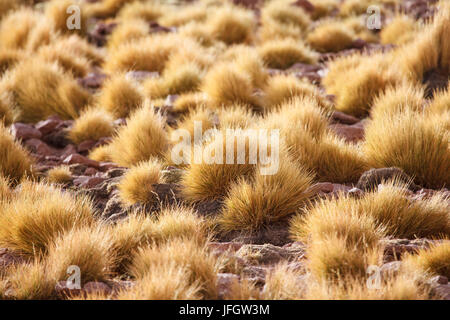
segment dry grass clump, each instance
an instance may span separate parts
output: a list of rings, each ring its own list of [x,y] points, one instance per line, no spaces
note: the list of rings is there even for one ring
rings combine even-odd
[[[281,107],[280,111],[269,114],[261,124],[261,127],[269,129],[279,129],[281,137],[287,146],[292,157],[297,163],[315,174],[315,180],[322,181],[333,181],[337,183],[343,183],[351,181],[356,182],[364,171],[368,169],[367,164],[359,147],[345,142],[345,141],[326,129],[328,123],[327,118],[327,114],[318,107],[317,103],[309,98],[296,98]]]
[[[259,41],[266,42],[274,40],[290,39],[300,41],[304,38],[304,31],[300,28],[293,25],[287,25],[279,23],[272,19],[268,19],[270,20],[266,20],[258,30]]]
[[[90,63],[88,59],[82,56],[74,56],[74,52],[69,48],[65,48],[60,46],[50,45],[42,46],[37,52],[40,58],[49,63],[56,62],[65,72],[69,72],[75,77],[84,77],[88,72],[90,67]]]
[[[38,59],[27,59],[19,64],[6,75],[2,79],[0,85],[7,98],[5,101],[19,111],[18,120],[29,122],[35,122],[47,118],[52,115],[56,114],[65,119],[72,119],[77,118],[80,111],[85,107],[89,100],[89,94],[79,86],[75,80],[70,74],[66,74],[55,64],[51,64]]]
[[[0,37],[2,40],[1,47],[9,49],[26,49],[30,42],[35,40],[31,39],[36,36],[36,26],[44,20],[44,16],[36,11],[35,11],[30,8],[24,7],[14,11],[10,11],[7,15],[2,18],[0,25]],[[10,27],[14,25],[14,28]]]
[[[383,117],[384,114],[389,114],[393,115],[406,111],[420,112],[425,104],[424,96],[425,94],[425,90],[423,86],[415,85],[406,82],[396,87],[389,88],[379,96],[374,99],[370,112],[371,118],[376,118]]]
[[[73,56],[82,57],[86,59],[94,65],[98,65],[102,63],[104,59],[104,52],[92,45],[85,39],[76,34],[71,35],[57,38],[52,44],[53,48],[58,51],[71,52]]]
[[[88,157],[93,160],[101,162],[111,162],[112,160],[110,154],[110,146],[108,145],[102,145],[90,151]]]
[[[374,119],[366,126],[364,150],[368,163],[373,167],[379,168],[384,167],[397,167],[401,168],[409,175],[414,178],[415,182],[425,187],[438,188],[448,186],[450,179],[450,164],[448,160],[450,156],[449,152],[448,143],[449,136],[444,123],[440,121],[429,121],[433,118],[424,117],[420,114],[409,112],[405,112],[392,117],[388,115],[389,119],[382,117]]]
[[[113,139],[108,148],[111,159],[119,165],[128,167],[137,164],[142,161],[146,161],[156,157],[163,157],[164,154],[168,147],[168,139],[167,134],[164,128],[164,119],[160,114],[156,113],[154,109],[146,104],[144,106],[132,113],[127,120],[127,125],[123,126],[118,130],[116,135]]]
[[[95,141],[103,137],[109,137],[114,133],[114,129],[113,120],[111,116],[103,111],[99,108],[90,108],[83,111],[79,118],[76,119],[73,125],[70,129],[68,136],[70,140],[77,144],[87,140],[93,140]]]
[[[168,9],[159,3],[155,1],[156,2],[147,2],[136,1],[129,3],[125,4],[118,13],[117,17],[123,21],[138,19],[141,19],[147,21],[155,21],[159,18],[164,15],[164,10]]]
[[[202,80],[203,72],[200,67],[193,63],[186,63],[183,65],[172,68],[166,68],[161,78],[152,78],[146,81],[144,84],[146,95],[152,98],[164,98],[170,94],[180,94],[188,92],[194,92],[198,90]]]
[[[193,39],[204,47],[210,47],[217,43],[214,41],[213,37],[205,24],[201,22],[197,22],[193,21],[182,26],[178,30],[178,32],[181,36]]]
[[[262,24],[268,23],[272,20],[281,25],[286,26],[292,26],[297,27],[303,30],[307,29],[311,22],[308,15],[302,8],[295,6],[288,2],[283,0],[274,0],[266,3],[261,11],[261,18]]]
[[[181,182],[183,195],[187,200],[194,201],[198,201],[210,199],[219,199],[225,196],[231,185],[242,177],[249,177],[253,174],[256,164],[250,163],[249,158],[249,151],[250,145],[256,146],[258,142],[254,136],[240,136],[239,133],[230,137],[232,142],[229,148],[225,140],[226,132],[217,131],[211,135],[210,140],[206,140],[198,149],[204,154],[212,156],[205,161],[205,157],[201,159],[197,160],[194,152],[194,157],[189,154],[191,158],[190,164],[182,178]],[[227,149],[234,148],[233,159],[226,160]],[[244,155],[240,154],[239,146],[243,146]],[[239,161],[238,156],[244,158]],[[221,155],[224,158],[220,159]]]
[[[234,64],[228,63],[220,63],[209,70],[203,81],[203,90],[207,95],[210,100],[212,105],[218,107],[240,103],[250,105],[257,105],[257,100],[255,95],[254,95],[251,77],[246,73],[238,69]]]
[[[260,55],[268,67],[279,69],[286,69],[297,63],[302,63],[313,64],[317,63],[318,57],[317,53],[312,50],[306,45],[302,41],[290,39],[285,39],[268,41],[262,44],[259,48]]]
[[[182,118],[177,127],[177,129],[185,130],[189,133],[193,143],[200,143],[205,138],[204,136],[207,131],[214,128],[218,125],[217,116],[210,110],[204,107],[200,107],[197,109],[192,111],[188,114]],[[177,143],[180,136],[172,135],[171,139],[173,143]]]
[[[92,225],[94,221],[93,215],[94,211],[90,200],[85,197],[79,196],[75,197],[55,187],[37,183],[25,181],[21,185],[16,196],[11,201],[3,202],[0,208],[1,211],[0,216],[0,242],[2,246],[17,251],[26,255],[36,255],[47,252],[50,245],[55,238],[65,231],[75,228]]]
[[[116,258],[112,249],[113,240],[111,236],[105,229],[100,226],[93,226],[69,230],[57,237],[50,245],[48,251],[48,256],[46,257],[47,269],[46,271],[47,275],[53,283],[65,280],[69,277],[68,272],[70,266],[74,265],[80,267],[81,285],[90,281],[101,281],[109,278]]]
[[[91,3],[87,4],[85,9],[87,12],[87,16],[91,17],[102,18],[106,18],[114,16],[127,4],[137,1],[135,0],[106,0],[104,1]]]
[[[116,72],[124,72],[132,70],[141,71],[154,71],[161,72],[164,70],[165,64],[171,55],[175,53],[179,50],[184,50],[188,47],[192,50],[199,47],[193,39],[183,38],[176,34],[155,34],[132,42],[121,45],[111,52],[109,58],[103,66],[106,71],[111,73]]]
[[[298,300],[303,298],[306,288],[306,284],[302,277],[301,271],[295,270],[286,263],[280,263],[275,266],[268,274],[266,277],[265,285],[262,293],[264,298],[270,300]]]
[[[157,160],[148,160],[150,161],[140,162],[136,165],[131,167],[125,174],[118,185],[119,194],[122,201],[129,206],[137,203],[146,204],[151,204],[158,201],[157,196],[153,191],[153,184],[157,184],[162,182],[162,178],[161,174],[162,166]]]
[[[366,274],[366,269],[369,265],[376,264],[380,255],[378,242],[384,235],[384,230],[370,215],[358,212],[355,201],[345,201],[352,199],[339,197],[339,199],[327,200],[322,200],[306,212],[295,216],[291,221],[291,233],[295,239],[308,240],[307,254],[309,261],[308,266],[314,276],[318,279],[332,279],[337,280],[341,277],[347,276],[362,277]]]
[[[399,45],[407,43],[414,39],[416,33],[418,28],[416,21],[412,18],[406,15],[396,15],[389,24],[382,29],[380,35],[381,43],[386,44],[395,44]]]
[[[326,21],[318,25],[314,30],[309,33],[307,37],[307,41],[312,48],[320,52],[337,52],[351,47],[353,42],[356,38],[355,32],[348,27],[344,24],[338,21]]]
[[[212,38],[223,42],[228,45],[240,43],[250,43],[253,39],[253,34],[255,26],[255,19],[252,12],[236,6],[223,6],[213,11],[208,19],[207,24]]]
[[[338,9],[339,5],[339,3],[335,0],[312,0],[310,1],[314,6],[314,10],[311,15],[313,20],[317,20],[326,16],[330,15],[331,12]]]
[[[31,174],[32,172],[32,161],[27,151],[16,141],[14,139],[7,128],[0,122],[0,174],[5,177],[17,182],[22,178]]]
[[[177,10],[177,7],[173,10],[166,10],[165,14],[159,20],[162,25],[167,26],[181,27],[191,22],[203,22],[207,19],[208,15],[207,6],[200,1],[188,5],[183,8],[183,10]]]
[[[10,188],[10,181],[6,178],[1,175],[0,176],[0,202],[9,199],[12,194],[12,190]]]
[[[132,260],[133,253],[140,248],[145,247],[153,243],[160,244],[176,239],[189,239],[198,243],[206,243],[208,236],[203,219],[196,214],[192,209],[179,206],[165,208],[156,216],[151,216],[143,212],[135,212],[122,221],[110,227],[110,232],[113,239],[113,249],[117,258],[117,264],[116,269],[122,272],[126,271]]]
[[[421,270],[429,274],[434,275],[441,275],[446,277],[450,277],[450,243],[447,238],[443,243],[438,244],[431,246],[431,248],[419,250],[416,254],[405,257],[404,260],[408,267],[409,266]]]
[[[361,15],[367,13],[368,8],[372,5],[379,4],[380,0],[345,0],[340,7],[339,15],[340,13],[340,15],[346,17],[344,16]]]
[[[51,183],[65,184],[66,183],[71,181],[72,179],[72,174],[68,166],[61,165],[63,166],[58,166],[51,169],[47,172],[47,180]]]
[[[430,298],[430,289],[423,284],[424,275],[416,272],[408,272],[400,271],[398,275],[381,281],[378,288],[368,288],[367,281],[356,278],[350,276],[341,278],[339,282],[322,280],[320,281],[310,282],[305,297],[306,299],[321,300],[424,300]]]
[[[111,34],[108,38],[107,44],[108,48],[112,51],[119,47],[125,43],[129,43],[146,37],[149,33],[150,28],[149,23],[145,21],[140,19],[134,19],[132,20],[127,20],[120,22],[117,27],[115,27]]]
[[[268,78],[268,74],[264,63],[259,55],[257,50],[251,47],[242,45],[234,45],[229,48],[224,54],[223,58],[229,62],[233,62],[239,70],[246,73],[251,77],[253,86],[256,87],[261,88],[265,85]]]
[[[200,293],[200,285],[196,282],[192,284],[186,275],[190,271],[185,267],[181,267],[174,262],[168,262],[163,264],[157,264],[156,262],[146,274],[136,281],[135,285],[130,289],[120,291],[117,296],[117,300],[199,300],[203,297]]]
[[[13,265],[8,272],[7,277],[12,294],[15,299],[22,300],[31,300],[50,299],[55,297],[54,289],[55,287],[55,283],[51,281],[46,277],[47,265],[43,259],[37,259],[31,262]]]
[[[173,109],[175,112],[184,113],[188,113],[195,110],[200,108],[206,106],[207,102],[207,98],[204,93],[198,92],[189,92],[187,93],[181,94],[176,100],[173,105]]]
[[[125,75],[120,73],[114,75],[105,82],[98,98],[98,105],[116,118],[126,117],[130,115],[130,113],[142,106],[144,98],[137,85],[125,77]]]
[[[245,105],[235,104],[237,105],[219,110],[219,121],[221,129],[231,129],[248,128],[254,125],[257,118]]]
[[[391,66],[388,67],[386,59],[382,54],[363,57],[353,56],[349,58],[344,58],[342,63],[339,58],[329,64],[330,71],[325,77],[324,84],[328,93],[336,95],[336,109],[340,111],[360,117],[368,113],[376,96],[380,94],[387,88],[401,83],[402,79],[402,75]],[[345,70],[353,72],[350,78],[348,73],[344,73]],[[355,69],[351,70],[352,66]]]
[[[216,286],[217,272],[220,268],[220,263],[214,255],[214,254],[208,251],[207,247],[186,239],[181,239],[177,240],[173,240],[158,246],[152,246],[138,250],[133,259],[133,263],[130,267],[130,273],[140,281],[152,276],[154,270],[164,266],[169,271],[173,265],[184,273],[184,277],[190,287],[197,287],[200,295],[204,298],[211,299],[217,298],[217,288]],[[167,282],[167,275],[158,280],[162,282]]]
[[[269,78],[266,85],[263,89],[264,91],[264,108],[269,111],[290,100],[294,97],[308,97],[316,100],[319,106],[326,108],[327,103],[324,100],[322,95],[316,86],[307,81],[298,79],[298,78],[292,75],[277,75]]]
[[[241,180],[232,185],[224,201],[224,206],[220,220],[220,224],[223,229],[229,231],[235,230],[252,231],[281,220],[287,216],[294,213],[305,204],[305,202],[313,195],[308,189],[312,182],[312,177],[305,169],[294,164],[289,158],[285,159],[277,159],[279,163],[278,171],[270,175],[263,175],[257,172],[254,181],[249,181]]]

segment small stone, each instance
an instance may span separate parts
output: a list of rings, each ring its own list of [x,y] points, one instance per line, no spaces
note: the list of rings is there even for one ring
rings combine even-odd
[[[319,192],[328,193],[333,192],[334,188],[333,184],[329,182],[321,182],[323,183],[318,183],[313,186],[317,192]]]
[[[99,165],[99,170],[103,172],[106,172],[112,169],[117,168],[117,165],[115,163],[109,162],[100,162]]]
[[[219,255],[229,251],[231,252],[235,252],[239,250],[242,247],[243,243],[235,242],[212,242],[208,244],[208,247],[217,254]]]
[[[433,290],[434,294],[440,299],[445,300],[450,300],[450,284],[443,284],[436,286]]]
[[[58,296],[62,299],[64,299],[72,297],[79,296],[81,292],[81,288],[72,288],[73,284],[67,281],[59,281],[55,286],[55,291]]]
[[[130,71],[126,73],[126,78],[130,80],[133,80],[141,82],[142,81],[152,78],[156,78],[160,77],[159,72],[139,71]]]
[[[382,182],[390,180],[396,178],[400,181],[404,183],[409,183],[409,190],[416,191],[421,189],[420,187],[411,182],[412,180],[402,169],[395,167],[390,167],[388,168],[371,169],[363,173],[358,182],[356,187],[364,191],[372,190],[377,188]]]
[[[91,140],[86,140],[77,145],[77,152],[80,153],[87,152],[92,149],[96,145],[97,141]]]
[[[35,124],[35,128],[40,131],[42,135],[46,135],[52,131],[62,123],[62,121],[59,117],[55,116],[53,117],[51,117],[46,120],[41,121]]]
[[[349,125],[338,123],[334,124],[331,124],[330,127],[337,135],[343,138],[348,142],[358,142],[364,139],[364,128],[354,125]]]
[[[59,156],[58,151],[55,149],[51,147],[44,142],[38,139],[29,139],[23,144],[33,153],[38,154],[44,156]]]
[[[83,294],[99,294],[104,295],[106,296],[111,294],[112,293],[112,289],[106,283],[102,282],[97,282],[91,281],[93,282],[87,282],[83,287]]]
[[[73,180],[73,184],[76,186],[84,188],[92,188],[100,184],[106,180],[105,178],[92,176],[81,176],[79,177],[78,177]]]
[[[339,111],[334,111],[331,117],[331,120],[336,123],[336,122],[339,123],[348,125],[352,125],[357,123],[361,120],[355,117],[344,113]]]
[[[77,163],[80,164],[84,164],[91,167],[98,168],[99,168],[99,163],[96,161],[90,159],[79,154],[75,153],[74,153],[65,158],[63,161],[64,164],[73,164]]]
[[[442,285],[440,284],[446,285],[448,282],[448,278],[444,276],[440,275],[439,275],[431,278],[431,279],[427,282],[433,286],[434,285]]]
[[[33,126],[26,124],[17,122],[17,123],[12,124],[10,128],[11,133],[15,138],[16,139],[24,141],[28,139],[39,139],[42,137],[42,133],[38,130],[33,127]]]
[[[394,261],[383,264],[380,268],[380,273],[383,278],[387,278],[395,276],[399,271],[401,267],[402,263],[401,261]]]
[[[95,168],[89,167],[84,171],[84,175],[88,176],[92,176],[96,174],[98,172]]]

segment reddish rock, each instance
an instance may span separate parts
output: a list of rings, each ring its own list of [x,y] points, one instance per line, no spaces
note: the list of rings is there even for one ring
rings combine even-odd
[[[445,276],[439,275],[431,278],[428,282],[433,285],[439,285],[444,284],[444,285],[448,283],[448,278]]]
[[[106,180],[105,178],[93,176],[81,176],[74,179],[73,182],[74,185],[83,188],[92,188],[98,185]]]
[[[388,168],[383,168],[371,169],[363,173],[359,179],[356,187],[364,191],[366,191],[377,188],[379,184],[383,183],[383,181],[387,181],[394,178],[398,179],[398,181],[408,184],[410,191],[417,191],[421,189],[421,188],[413,183],[411,183],[412,179],[401,169],[396,167],[390,167]]]
[[[62,299],[79,296],[81,292],[81,288],[72,288],[69,286],[73,284],[72,283],[68,283],[68,281],[59,281],[55,286],[55,291],[58,296]]]
[[[63,148],[60,152],[60,156],[61,160],[63,160],[69,156],[73,154],[77,153],[77,149],[75,145],[71,144],[68,144],[67,146]]]
[[[232,288],[234,284],[239,282],[239,276],[231,273],[218,273],[217,276],[217,284],[218,298],[220,299],[224,299],[228,296],[230,295]]]
[[[106,172],[110,170],[110,169],[117,168],[117,165],[115,163],[109,162],[100,162],[99,165],[99,170],[103,172]]]
[[[98,171],[95,168],[89,167],[84,171],[84,175],[91,176],[95,175]]]
[[[160,77],[159,72],[139,71],[130,71],[126,73],[126,77],[129,79],[141,82],[142,81],[152,78],[156,78]]]
[[[0,273],[2,272],[1,271],[6,269],[12,265],[21,263],[25,262],[25,259],[20,255],[8,249],[4,248],[0,248]]]
[[[208,244],[209,248],[219,255],[224,253],[227,252],[235,252],[239,250],[242,247],[243,243],[233,242],[212,242]]]
[[[333,131],[339,136],[345,139],[346,141],[351,142],[356,142],[360,141],[364,139],[364,129],[358,126],[354,125],[349,125],[337,123],[338,124],[331,124],[330,126]]]
[[[64,164],[84,164],[91,167],[98,168],[99,168],[99,163],[96,161],[90,159],[79,154],[75,153],[74,153],[65,158],[63,161]]]
[[[450,284],[442,284],[437,286],[433,289],[433,293],[438,297],[438,299],[446,300],[450,300]]]
[[[339,111],[334,111],[331,117],[332,122],[337,123],[339,123],[348,125],[352,125],[357,123],[360,121],[359,119],[355,117],[344,113]]]
[[[108,77],[106,74],[100,73],[89,73],[86,77],[78,79],[78,83],[83,87],[87,89],[96,89],[100,88]]]
[[[94,147],[97,143],[97,141],[91,140],[86,140],[77,145],[77,152],[80,153],[87,152],[92,149],[94,148]]]
[[[33,153],[34,153],[44,156],[42,157],[51,156],[59,156],[59,153],[57,149],[51,147],[44,142],[38,139],[30,139],[24,142],[25,146]]]
[[[334,188],[333,184],[329,182],[322,182],[321,183],[317,183],[311,187],[317,192],[322,193],[328,193],[333,192]]]
[[[87,282],[83,287],[82,291],[84,295],[91,294],[99,294],[104,295],[106,296],[111,294],[112,292],[112,288],[105,283],[103,282]]]
[[[34,127],[42,133],[42,135],[46,135],[52,131],[62,123],[62,120],[57,116],[54,116],[50,117],[46,120],[41,121],[37,123],[36,123]]]
[[[31,125],[17,122],[17,123],[12,124],[10,128],[11,133],[15,138],[16,139],[24,141],[30,139],[39,139],[42,137],[42,133]]]
[[[342,184],[333,184],[333,191],[336,192],[342,192],[347,193],[353,188]]]

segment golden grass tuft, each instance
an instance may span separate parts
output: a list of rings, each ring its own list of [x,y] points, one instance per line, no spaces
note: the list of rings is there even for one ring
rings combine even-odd
[[[84,58],[94,65],[99,65],[103,62],[104,58],[104,52],[92,45],[85,39],[76,34],[71,35],[57,38],[51,45],[57,50],[67,52],[71,52],[75,56]]]
[[[7,104],[0,100],[0,124],[5,125],[3,126],[8,126],[14,122],[17,116],[15,110],[14,110]]]
[[[265,285],[263,291],[263,298],[269,300],[298,300],[303,298],[306,287],[306,282],[302,278],[302,272],[299,270],[295,270],[286,263],[279,263],[270,271],[266,277]]]
[[[164,98],[170,94],[180,94],[188,92],[196,92],[202,81],[203,73],[199,66],[193,63],[185,63],[184,65],[173,67],[175,68],[167,68],[164,73],[162,78],[151,78],[144,83],[146,95],[152,98]]]
[[[379,96],[374,99],[370,112],[371,118],[376,118],[381,117],[385,114],[389,114],[393,115],[407,110],[415,112],[420,112],[425,104],[424,96],[425,94],[425,90],[423,86],[418,85],[414,85],[410,83],[404,83],[396,87],[388,88]]]
[[[25,60],[19,64],[6,75],[2,79],[0,85],[7,97],[6,101],[19,112],[18,120],[26,122],[33,122],[45,119],[52,115],[56,114],[65,119],[72,119],[77,118],[79,113],[86,105],[90,98],[89,94],[79,86],[73,77],[69,74],[65,74],[57,65],[48,63],[43,61],[38,58]]]
[[[326,103],[322,95],[316,86],[307,81],[298,79],[296,76],[290,75],[275,75],[268,79],[266,86],[263,89],[265,94],[264,97],[264,108],[268,111],[273,110],[281,104],[288,102],[291,98],[296,97],[302,98],[307,97],[317,101],[319,106],[326,108]]]
[[[112,160],[110,154],[110,146],[108,145],[102,145],[90,151],[88,157],[93,160],[101,162],[111,162]]]
[[[248,128],[254,125],[257,118],[248,108],[248,107],[244,105],[237,104],[230,107],[221,109],[218,114],[219,118],[220,128],[225,129],[237,129],[242,128],[240,129]]]
[[[47,180],[51,183],[64,184],[71,181],[72,179],[72,174],[68,166],[66,166],[62,165],[62,166],[55,167],[51,169],[47,172]]]
[[[90,281],[103,281],[108,279],[112,273],[112,268],[116,260],[112,247],[113,243],[112,237],[102,226],[91,226],[77,229],[68,230],[56,238],[49,247],[46,259],[48,267],[47,271],[49,279],[55,283],[66,280],[69,276],[68,273],[68,267],[74,265],[80,268],[81,284],[82,285]]]
[[[166,9],[164,6],[157,2],[149,2],[133,1],[135,2],[128,3],[123,6],[119,12],[117,16],[119,19],[124,21],[128,20],[141,19],[147,21],[155,21],[162,16],[163,16]]]
[[[318,54],[311,49],[301,41],[290,39],[282,39],[280,40],[274,40],[266,42],[259,47],[259,54],[268,67],[279,69],[287,69],[296,63],[317,64]]]
[[[213,253],[209,252],[206,246],[200,245],[194,241],[183,239],[174,240],[158,246],[152,246],[138,250],[133,259],[133,263],[130,267],[130,273],[139,280],[147,277],[152,276],[153,270],[159,267],[166,267],[169,271],[172,264],[182,270],[188,285],[198,287],[200,293],[204,298],[211,299],[217,298],[217,288],[216,286],[217,272],[220,268],[220,263]],[[162,282],[167,282],[167,276],[158,280]]]
[[[192,111],[187,115],[182,118],[177,127],[177,129],[186,130],[188,131],[194,143],[199,143],[203,137],[206,131],[214,128],[218,125],[217,116],[210,110],[204,107],[200,107],[197,109]],[[174,143],[179,142],[175,139],[175,135],[172,135],[172,139]],[[198,134],[195,130],[199,130]],[[201,136],[199,135],[201,132]]]
[[[173,109],[175,112],[184,113],[188,113],[195,110],[200,108],[206,106],[207,102],[208,102],[206,97],[204,93],[198,92],[190,92],[182,94],[176,99],[176,100],[173,105]]]
[[[351,47],[353,42],[356,38],[356,36],[352,29],[351,29],[344,24],[338,21],[326,21],[318,25],[314,30],[309,33],[307,37],[307,41],[312,48],[320,52],[337,52]]]
[[[450,86],[445,90],[439,91],[434,93],[433,99],[430,103],[425,109],[425,110],[431,114],[443,114],[450,111]]]
[[[4,125],[0,122],[0,150],[3,150],[0,153],[0,174],[5,177],[17,182],[24,177],[31,175],[32,171],[32,161],[27,151],[21,146],[19,142],[15,141],[13,137],[10,133],[8,129],[4,127]]]
[[[108,48],[112,51],[116,49],[125,43],[128,43],[145,38],[149,33],[150,28],[148,22],[140,19],[135,19],[131,20],[127,20],[120,22],[117,27],[113,30],[111,34],[108,38],[107,43]]]
[[[37,183],[26,181],[21,184],[16,196],[10,201],[2,203],[0,217],[1,224],[0,231],[0,241],[1,245],[29,256],[47,252],[48,249],[53,240],[63,232],[75,228],[92,225],[94,221],[93,215],[94,211],[90,200],[85,197],[79,196],[75,197],[55,187]]]
[[[162,165],[156,160],[148,160],[150,161],[140,162],[136,165],[131,167],[125,174],[118,185],[119,195],[123,202],[128,205],[132,205],[137,203],[146,204],[152,204],[158,202],[157,196],[153,191],[153,184],[161,183],[163,179],[161,175]]]
[[[124,74],[115,74],[105,82],[103,86],[97,102],[99,106],[116,118],[126,117],[141,106],[144,100],[143,96],[137,85],[130,80],[126,78]]]
[[[258,30],[258,34],[260,42],[266,42],[274,40],[290,39],[300,41],[304,38],[304,32],[301,28],[294,25],[290,25],[282,24],[272,19],[268,19],[270,20],[266,20]]]
[[[142,161],[146,161],[156,157],[163,157],[164,154],[168,147],[168,139],[167,134],[164,128],[164,118],[159,114],[155,113],[154,109],[146,104],[144,106],[132,113],[127,120],[127,125],[120,128],[108,148],[112,161],[120,165],[128,167],[137,164]]]
[[[307,189],[311,186],[312,180],[312,176],[304,169],[298,166],[289,159],[280,158],[278,171],[271,175],[263,175],[257,172],[254,181],[239,180],[236,184],[232,185],[224,201],[224,207],[220,219],[220,224],[223,229],[227,231],[253,231],[281,220],[294,213],[304,205],[312,195],[311,191]]]
[[[64,48],[60,46],[49,45],[41,47],[37,52],[40,58],[49,63],[55,62],[66,72],[72,73],[74,77],[84,77],[88,72],[90,67],[90,63],[86,57],[80,56],[74,56],[74,52],[69,48]]]
[[[414,19],[406,15],[396,15],[389,24],[382,29],[380,35],[381,43],[386,44],[394,44],[399,45],[407,43],[413,40],[418,29],[418,25]]]
[[[208,27],[212,38],[226,43],[227,45],[239,43],[250,43],[253,39],[253,34],[255,26],[255,19],[253,13],[245,9],[233,6],[223,6],[223,7],[216,9],[211,15],[207,22]]]
[[[31,8],[24,7],[14,11],[10,11],[7,15],[2,18],[0,25],[0,37],[2,40],[1,47],[8,49],[25,49],[30,41],[33,31],[39,23],[43,21],[44,18],[42,14],[32,10]],[[14,29],[10,27],[14,25]]]
[[[222,164],[213,162],[209,163],[203,159],[200,161],[195,161],[195,155],[182,178],[181,184],[184,198],[191,201],[199,201],[211,199],[219,199],[225,196],[231,185],[242,177],[250,177],[253,173],[255,169],[255,164],[250,163],[248,156],[249,154],[249,146],[257,144],[256,137],[235,135],[229,139],[233,142],[230,147],[234,148],[233,161],[226,161],[226,152],[227,148],[225,138],[220,138],[221,132],[223,137],[227,136],[224,132],[216,131],[210,138],[203,142],[200,150],[214,150],[218,153],[211,156],[215,157],[220,157],[220,150],[222,150],[223,160]],[[244,144],[245,156],[243,163],[238,163],[238,146],[241,145],[241,140]]]
[[[275,21],[279,24],[286,26],[294,26],[299,28],[303,30],[307,29],[311,22],[309,17],[307,13],[300,7],[294,6],[290,3],[283,0],[272,0],[265,4],[261,11],[261,21],[263,25],[271,20]]]
[[[426,273],[432,275],[439,275],[447,277],[450,277],[450,266],[448,262],[450,261],[450,243],[447,237],[443,243],[433,245],[429,248],[419,250],[416,254],[405,257],[404,260],[407,265],[417,269],[421,270]]]
[[[18,50],[6,49],[0,49],[0,75],[2,75],[9,69],[13,67],[19,62],[23,59],[23,52]]]
[[[167,26],[181,27],[191,22],[203,22],[207,19],[208,15],[207,6],[200,2],[196,2],[184,7],[183,10],[177,10],[177,7],[173,10],[166,10],[165,14],[159,20],[162,25]]]
[[[336,95],[336,109],[343,112],[359,117],[366,115],[369,111],[375,97],[391,86],[395,86],[402,82],[402,74],[398,72],[394,66],[388,66],[386,58],[381,54],[359,58],[355,57],[345,58],[344,63],[337,62],[341,59],[334,60],[329,66],[330,71],[325,78],[324,83],[328,93]],[[342,72],[345,70],[352,72],[352,77],[347,76],[350,74]],[[332,80],[326,80],[332,77],[336,77]]]
[[[218,107],[240,103],[250,105],[257,105],[257,100],[253,92],[252,79],[248,74],[243,72],[231,63],[220,63],[209,70],[203,81],[203,90],[211,101],[212,105]]]
[[[450,181],[450,164],[448,160],[450,156],[450,151],[448,147],[448,142],[449,136],[444,123],[440,121],[433,121],[428,117],[424,117],[420,114],[409,112],[404,112],[393,117],[388,115],[389,119],[388,122],[385,116],[374,119],[366,126],[364,150],[367,161],[372,167],[380,168],[383,167],[398,167],[402,169],[409,175],[414,178],[415,182],[425,187],[438,188],[448,186]]]
[[[106,18],[114,16],[126,5],[130,3],[137,1],[135,0],[104,0],[106,1],[97,2],[86,5],[87,16],[91,17],[102,18]]]
[[[92,140],[96,141],[103,137],[110,137],[114,132],[113,120],[110,115],[99,108],[90,108],[83,111],[79,118],[76,119],[73,125],[70,129],[68,136],[71,141],[77,144],[87,140]]]

